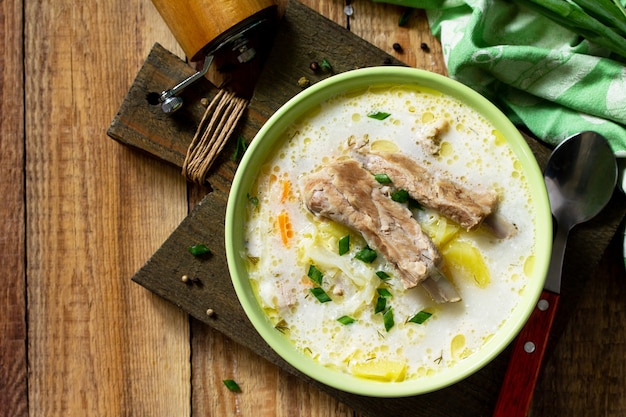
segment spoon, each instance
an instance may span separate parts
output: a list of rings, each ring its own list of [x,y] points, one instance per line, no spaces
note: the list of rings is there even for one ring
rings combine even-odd
[[[545,181],[552,212],[556,225],[556,232],[553,244],[551,259],[544,288],[536,307],[516,340],[497,404],[493,415],[499,417],[521,417],[527,415],[543,358],[559,299],[563,261],[568,234],[573,227],[594,218],[608,203],[613,193],[617,179],[617,164],[614,154],[605,138],[601,135],[594,132],[582,132],[567,138],[556,147],[549,158],[544,174]]]
[[[605,138],[601,135],[594,132],[582,132],[567,139],[555,148],[547,164],[544,175],[552,212],[557,224],[557,230],[553,245],[553,251],[549,270],[546,281],[545,288],[556,293],[560,292],[561,272],[567,237],[570,231],[575,225],[588,221],[597,215],[606,205],[612,196],[618,176],[616,160],[614,154]]]

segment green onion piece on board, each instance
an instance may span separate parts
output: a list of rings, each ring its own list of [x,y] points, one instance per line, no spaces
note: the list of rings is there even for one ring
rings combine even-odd
[[[203,255],[210,254],[210,250],[209,249],[206,245],[202,244],[197,244],[188,248],[188,250],[192,255],[197,256],[201,256]]]
[[[398,21],[398,26],[402,27],[406,26],[409,21],[411,14],[413,10],[412,8],[407,8],[401,15]]]
[[[239,136],[236,143],[236,147],[231,158],[232,161],[236,161],[244,154],[247,149],[247,145],[243,137]]]
[[[330,73],[334,72],[333,68],[328,59],[324,58],[323,58],[320,63],[320,68],[325,71]]]
[[[223,382],[228,389],[233,392],[241,392],[241,388],[240,387],[234,380],[230,379],[225,379],[227,380],[223,380]]]

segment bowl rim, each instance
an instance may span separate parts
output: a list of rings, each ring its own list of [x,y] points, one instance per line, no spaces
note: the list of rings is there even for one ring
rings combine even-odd
[[[225,222],[225,245],[228,268],[236,294],[247,316],[258,333],[275,352],[298,371],[315,380],[334,388],[354,394],[376,397],[403,397],[423,394],[444,388],[460,381],[477,372],[494,359],[512,342],[532,312],[543,289],[551,252],[552,238],[552,217],[542,172],[531,150],[519,131],[497,107],[476,91],[448,77],[417,68],[384,66],[357,69],[335,75],[321,81],[304,90],[292,98],[277,110],[260,129],[243,156],[235,174],[227,202]],[[483,116],[501,133],[520,161],[532,190],[536,210],[535,269],[525,288],[521,298],[511,315],[489,341],[479,350],[466,359],[429,377],[405,380],[400,382],[386,382],[367,379],[332,370],[308,357],[296,349],[290,341],[275,329],[261,308],[247,278],[247,272],[241,261],[242,256],[245,210],[248,203],[247,192],[257,175],[245,175],[251,171],[256,173],[265,162],[271,147],[281,141],[282,133],[294,121],[303,116],[313,106],[342,93],[376,84],[417,85],[433,89],[453,97],[470,106]]]

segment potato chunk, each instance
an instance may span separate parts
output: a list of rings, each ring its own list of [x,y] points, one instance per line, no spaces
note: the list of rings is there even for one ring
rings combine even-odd
[[[373,379],[388,382],[398,382],[404,380],[406,375],[406,364],[403,362],[381,359],[374,359],[361,362],[357,362],[351,366],[352,373],[356,376],[369,379]]]
[[[461,239],[453,239],[442,248],[441,253],[450,276],[454,281],[460,280],[469,281],[481,288],[485,288],[491,281],[490,276],[490,272],[480,251],[471,242]]]

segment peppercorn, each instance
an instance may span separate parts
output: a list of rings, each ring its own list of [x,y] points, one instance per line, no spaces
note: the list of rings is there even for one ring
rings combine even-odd
[[[396,52],[401,53],[403,50],[402,46],[398,43],[394,43],[392,46],[392,47]]]
[[[429,52],[430,50],[430,49],[427,43],[423,42],[420,44],[420,48],[425,52]]]
[[[309,67],[313,72],[317,72],[319,70],[320,66],[319,66],[318,62],[314,61],[312,61],[309,66]]]

